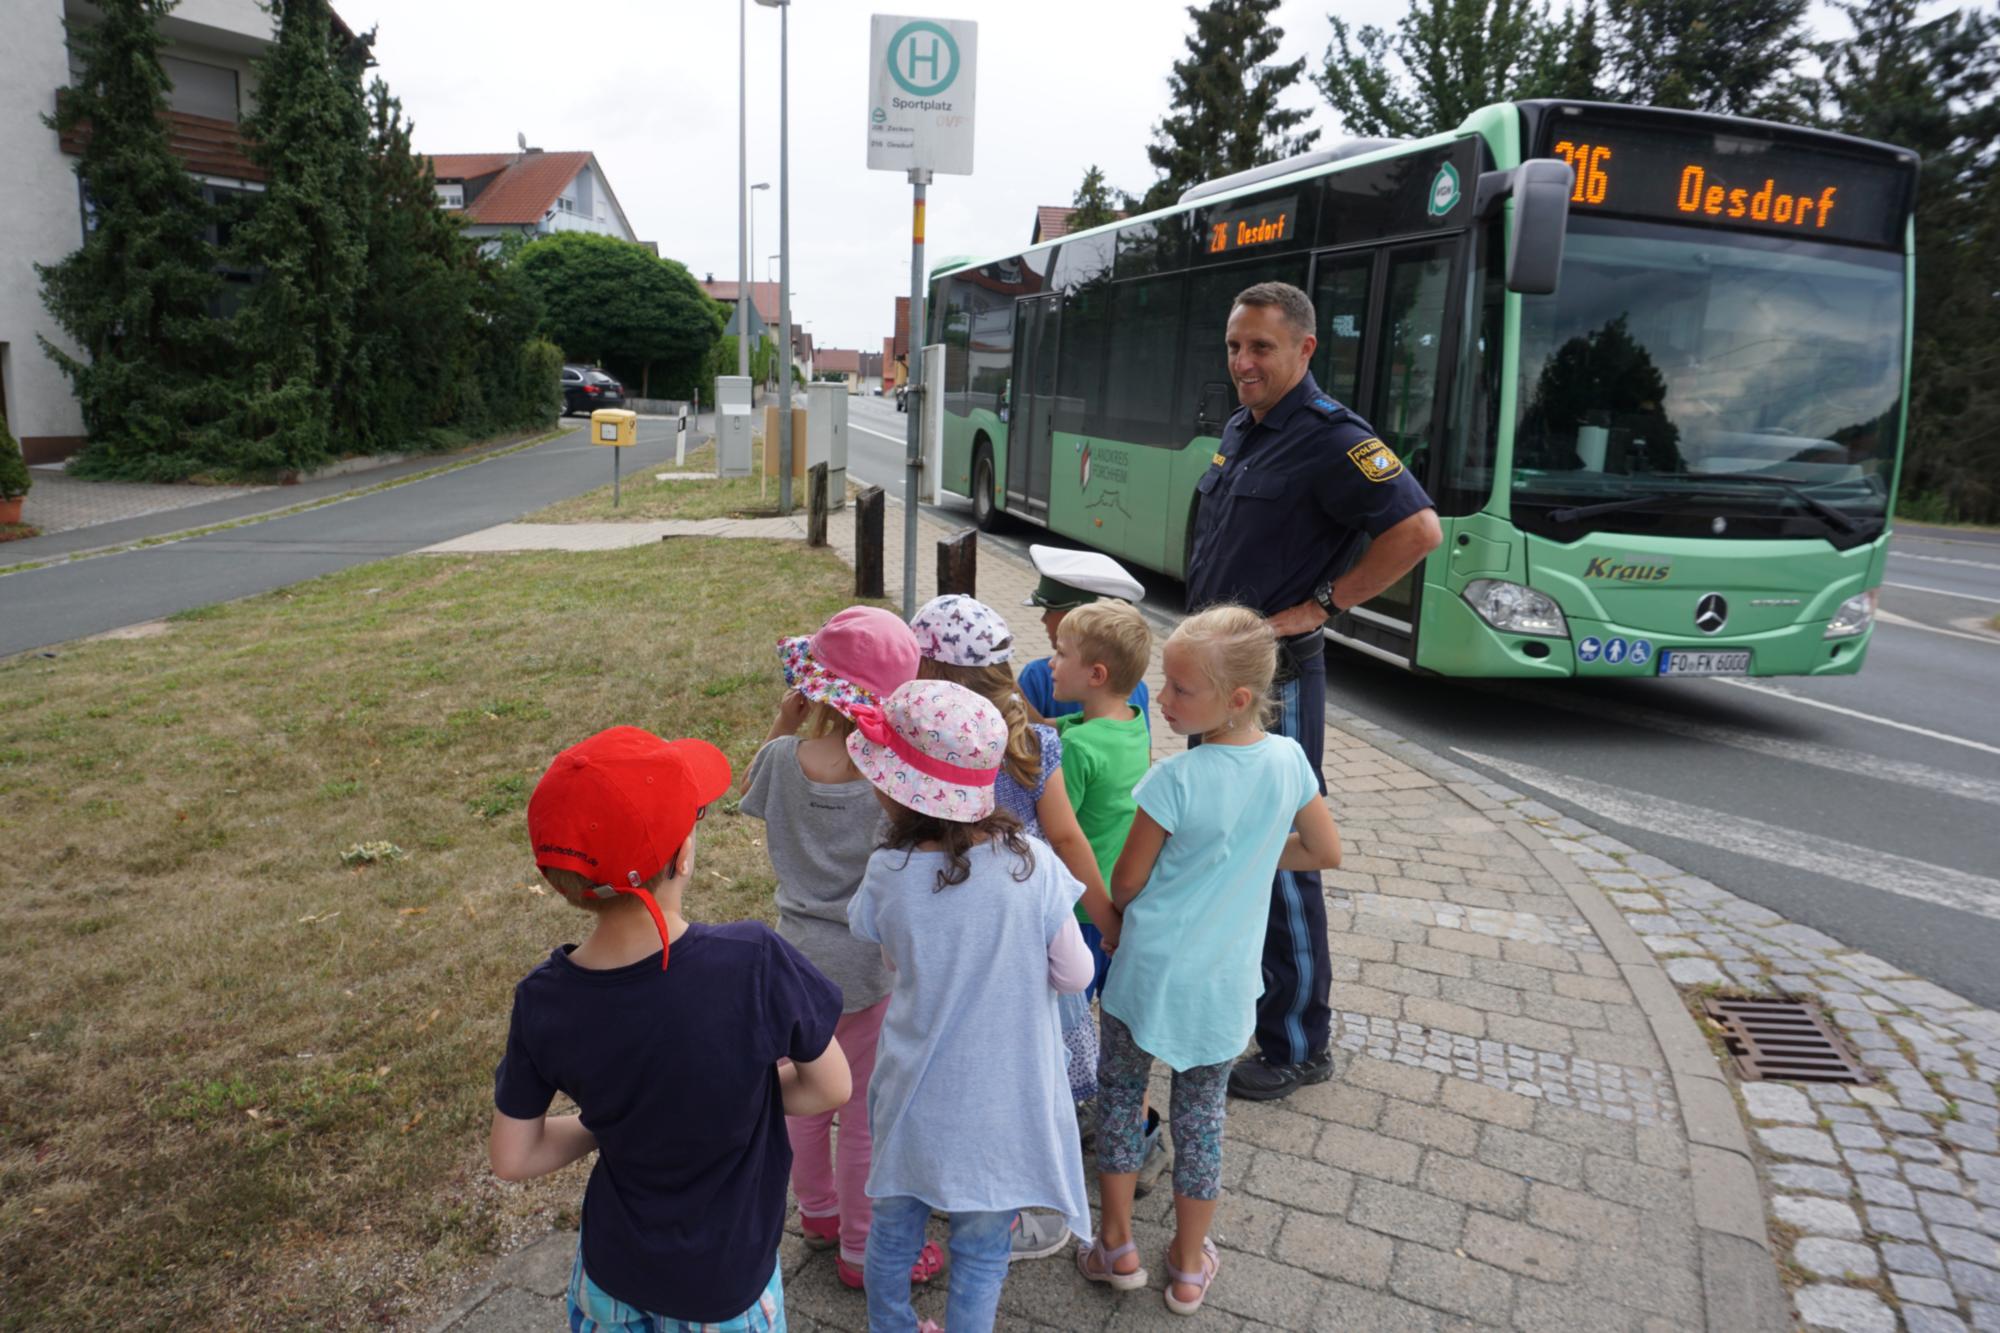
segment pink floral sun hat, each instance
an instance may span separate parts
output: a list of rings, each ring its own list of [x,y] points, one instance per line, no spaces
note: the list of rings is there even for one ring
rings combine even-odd
[[[848,752],[859,770],[872,784],[901,805],[939,819],[968,824],[986,818],[994,809],[994,784],[1008,741],[1008,727],[996,707],[975,692],[953,683],[927,680],[902,684],[877,707],[862,705],[850,711],[857,728],[846,740]]]
[[[933,599],[920,609],[910,622],[923,658],[954,665],[976,667],[1007,663],[1012,656],[1013,636],[1004,619],[991,607],[969,596],[950,593]]]
[[[877,607],[855,606],[836,613],[813,635],[780,639],[777,645],[786,683],[810,701],[828,703],[849,717],[857,706],[878,704],[882,698],[916,676],[920,660],[917,641],[909,627],[895,614]]]

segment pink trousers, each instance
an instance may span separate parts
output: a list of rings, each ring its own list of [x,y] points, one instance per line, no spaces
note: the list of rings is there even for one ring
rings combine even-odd
[[[863,1266],[873,1210],[865,1189],[870,1166],[872,1141],[868,1123],[867,1089],[875,1062],[877,1043],[889,999],[885,998],[870,1007],[841,1016],[834,1033],[849,1064],[853,1083],[850,1100],[835,1111],[808,1117],[786,1117],[787,1131],[793,1154],[791,1181],[803,1216],[813,1218],[839,1217],[839,1254],[853,1268]],[[839,1120],[837,1154],[832,1131],[836,1115]]]

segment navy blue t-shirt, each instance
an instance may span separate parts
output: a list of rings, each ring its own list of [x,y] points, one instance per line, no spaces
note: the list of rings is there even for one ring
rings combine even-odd
[[[1267,616],[1309,600],[1318,584],[1345,571],[1357,557],[1363,536],[1375,537],[1411,515],[1434,506],[1431,498],[1365,421],[1321,391],[1309,373],[1257,423],[1248,408],[1239,408],[1228,421],[1211,465],[1196,485],[1201,495],[1187,583],[1190,610],[1236,601]]]
[[[810,1062],[825,1052],[842,1012],[842,992],[790,945],[761,923],[691,925],[672,946],[668,968],[648,959],[616,969],[594,970],[574,965],[563,945],[517,985],[505,1056],[495,1072],[495,1106],[502,1115],[527,1120],[544,1114],[558,1090],[573,1098],[599,1147],[582,1211],[583,1263],[590,1277],[611,1296],[647,1311],[691,1322],[725,1322],[751,1306],[769,1282],[783,1225],[791,1160],[775,1063],[781,1058]]]

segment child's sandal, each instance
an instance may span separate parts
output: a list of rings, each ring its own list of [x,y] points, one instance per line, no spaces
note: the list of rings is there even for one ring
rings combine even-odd
[[[1146,1285],[1149,1277],[1143,1266],[1130,1273],[1120,1273],[1115,1268],[1115,1263],[1126,1255],[1136,1253],[1136,1243],[1129,1242],[1107,1251],[1100,1237],[1078,1248],[1076,1261],[1079,1272],[1090,1282],[1107,1284],[1117,1290],[1134,1290]]]
[[[813,1217],[801,1213],[799,1219],[803,1242],[808,1249],[823,1250],[836,1247],[839,1242],[839,1216]]]
[[[1209,1287],[1219,1271],[1219,1255],[1211,1239],[1204,1238],[1202,1249],[1202,1267],[1200,1273],[1187,1273],[1176,1268],[1172,1261],[1172,1252],[1170,1247],[1165,1263],[1169,1281],[1164,1293],[1165,1303],[1171,1312],[1180,1315],[1193,1315],[1201,1309]],[[1177,1299],[1173,1290],[1176,1283],[1198,1287],[1198,1293],[1194,1300],[1186,1302]]]

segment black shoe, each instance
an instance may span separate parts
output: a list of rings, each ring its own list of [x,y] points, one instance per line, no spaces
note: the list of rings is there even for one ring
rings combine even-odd
[[[1262,1055],[1247,1057],[1238,1062],[1231,1072],[1228,1084],[1229,1095],[1252,1101],[1271,1101],[1286,1097],[1299,1087],[1328,1081],[1334,1072],[1330,1048],[1300,1063],[1272,1063]]]

